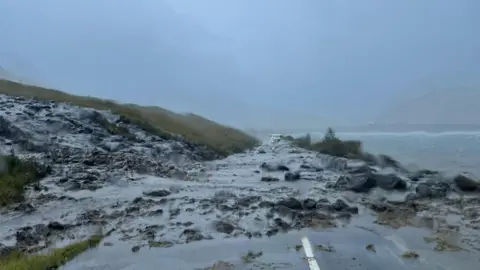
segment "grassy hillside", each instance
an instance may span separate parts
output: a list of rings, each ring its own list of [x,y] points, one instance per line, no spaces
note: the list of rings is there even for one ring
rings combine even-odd
[[[222,155],[227,155],[232,153],[239,152],[254,146],[259,142],[256,139],[239,130],[221,125],[217,123],[193,114],[184,115],[175,113],[159,107],[132,105],[134,104],[120,104],[112,101],[89,97],[72,95],[61,91],[22,84],[5,80],[0,80],[0,94],[4,94],[14,96],[21,96],[43,100],[51,100],[70,103],[77,106],[86,107],[103,110],[109,110],[113,113],[123,116],[125,119],[138,126],[147,132],[166,138],[170,137],[172,133],[184,136],[188,141],[208,146]]]

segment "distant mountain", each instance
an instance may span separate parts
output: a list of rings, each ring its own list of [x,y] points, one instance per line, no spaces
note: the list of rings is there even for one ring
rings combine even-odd
[[[467,88],[431,91],[412,97],[403,99],[395,102],[380,114],[376,121],[376,124],[425,125],[429,126],[434,125],[442,125],[455,127],[455,125],[470,126],[475,126],[480,125],[480,87],[469,87]]]

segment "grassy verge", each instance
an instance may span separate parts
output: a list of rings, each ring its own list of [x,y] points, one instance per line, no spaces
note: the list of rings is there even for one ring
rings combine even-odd
[[[242,151],[255,146],[259,143],[257,139],[239,130],[224,126],[194,114],[178,114],[159,107],[149,107],[130,104],[121,104],[111,101],[90,97],[78,96],[69,94],[56,90],[27,85],[5,80],[0,80],[0,94],[47,100],[70,103],[74,105],[102,110],[109,110],[113,113],[119,115],[125,120],[130,122],[150,133],[165,138],[169,138],[171,133],[181,135],[191,142],[201,144],[209,147],[221,155],[226,155]]]
[[[0,206],[5,206],[13,203],[23,201],[24,189],[26,185],[37,182],[46,175],[47,171],[37,164],[31,161],[22,160],[13,155],[0,156]]]
[[[65,247],[56,249],[47,254],[29,255],[15,252],[7,257],[0,259],[0,270],[35,270],[56,269],[71,260],[85,251],[98,245],[102,240],[104,236],[93,236],[88,239],[77,243],[71,244]]]

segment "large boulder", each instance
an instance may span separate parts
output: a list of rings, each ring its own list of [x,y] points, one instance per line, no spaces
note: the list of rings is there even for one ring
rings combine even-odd
[[[394,174],[366,173],[368,174],[358,174],[347,176],[342,176],[339,178],[334,186],[338,189],[350,190],[356,192],[361,193],[365,193],[376,187],[379,187],[385,190],[406,190],[407,184],[405,180]]]
[[[460,174],[456,176],[455,176],[453,180],[453,181],[457,188],[461,190],[461,191],[470,192],[480,191],[480,181],[472,176],[467,174]]]

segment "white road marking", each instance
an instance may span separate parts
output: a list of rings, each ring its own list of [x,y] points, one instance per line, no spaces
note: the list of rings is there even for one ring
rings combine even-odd
[[[320,270],[320,268],[313,253],[312,247],[310,242],[308,238],[306,236],[301,239],[302,243],[306,256],[310,270]]]

